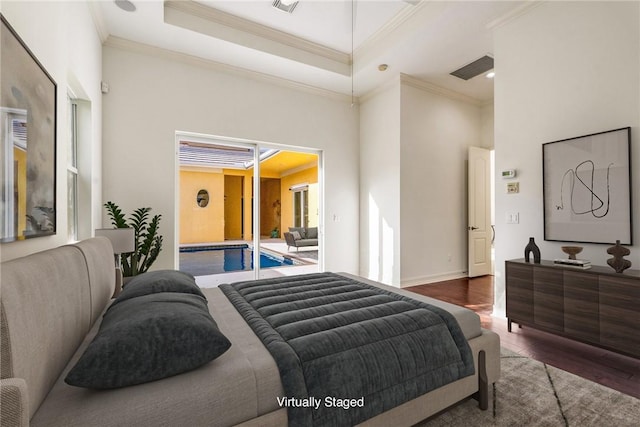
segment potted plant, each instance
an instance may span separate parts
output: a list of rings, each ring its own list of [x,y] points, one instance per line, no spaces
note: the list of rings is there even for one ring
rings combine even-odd
[[[116,228],[133,228],[135,237],[135,247],[134,252],[120,254],[121,258],[123,273],[124,278],[137,275],[146,272],[156,259],[162,248],[163,236],[158,233],[159,225],[161,214],[154,215],[149,222],[150,207],[139,208],[133,211],[128,221],[122,211],[115,203],[109,201],[104,205],[111,220],[112,225]]]
[[[270,236],[272,238],[279,238],[280,236],[279,228],[281,219],[281,204],[280,199],[276,199],[272,204],[272,206],[274,210],[274,223],[275,223],[274,227],[271,231]]]

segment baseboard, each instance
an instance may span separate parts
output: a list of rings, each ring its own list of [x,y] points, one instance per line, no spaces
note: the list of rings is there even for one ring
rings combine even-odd
[[[401,280],[401,288],[404,288],[424,284],[426,284],[444,281],[464,278],[468,278],[468,272],[464,271],[459,271],[455,272],[449,272],[441,274],[407,279]]]

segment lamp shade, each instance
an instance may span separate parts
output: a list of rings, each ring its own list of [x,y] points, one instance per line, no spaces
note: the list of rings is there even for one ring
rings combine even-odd
[[[95,235],[99,236],[107,237],[111,242],[115,254],[133,252],[135,248],[135,244],[134,240],[135,236],[133,228],[112,228],[110,229],[95,229]]]

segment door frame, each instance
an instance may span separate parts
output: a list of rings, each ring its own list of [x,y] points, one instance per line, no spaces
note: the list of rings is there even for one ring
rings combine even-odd
[[[324,163],[323,150],[300,146],[295,146],[263,141],[254,140],[207,134],[184,131],[175,131],[175,140],[174,184],[178,194],[177,200],[174,201],[174,216],[175,220],[173,225],[175,238],[174,253],[174,266],[179,267],[180,223],[180,205],[179,201],[180,177],[180,168],[179,151],[180,141],[186,139],[196,142],[233,146],[253,149],[254,156],[253,175],[253,215],[252,219],[253,229],[253,250],[254,279],[260,278],[260,161],[260,150],[264,148],[285,151],[306,153],[318,155],[318,196],[320,208],[318,214],[318,272],[324,272],[324,229],[325,219],[324,208],[325,204],[324,191]]]
[[[468,212],[467,234],[468,256],[468,278],[486,275],[493,275],[495,270],[493,255],[494,223],[494,161],[493,149],[470,146],[468,150],[467,176],[468,180],[467,190]],[[483,210],[479,215],[485,222],[477,225],[478,219],[474,217],[477,211],[475,202],[474,191],[477,187],[476,182],[477,177],[473,162],[480,157],[486,161],[483,169],[482,180],[483,188],[479,190],[483,196]],[[474,267],[476,240],[482,240],[484,244],[483,250],[487,261],[483,266]],[[482,156],[474,155],[473,152],[481,152]]]

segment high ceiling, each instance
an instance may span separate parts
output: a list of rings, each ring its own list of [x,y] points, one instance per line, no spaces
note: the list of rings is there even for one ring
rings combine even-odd
[[[131,41],[182,53],[219,63],[347,95],[364,95],[401,73],[439,87],[465,95],[479,102],[489,102],[493,96],[493,81],[481,75],[465,81],[448,74],[485,55],[493,56],[492,28],[494,24],[532,6],[536,1],[489,1],[367,0],[300,0],[291,14],[278,10],[272,6],[273,0],[235,1],[181,1],[131,0],[136,7],[134,12],[123,11],[112,0],[91,4],[106,43],[125,43]],[[387,71],[379,71],[379,64],[388,64]]]

